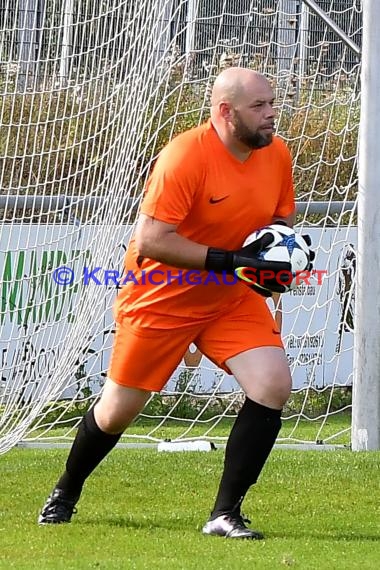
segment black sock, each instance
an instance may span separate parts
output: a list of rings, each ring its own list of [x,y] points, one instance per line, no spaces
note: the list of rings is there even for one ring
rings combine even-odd
[[[216,500],[211,517],[215,518],[223,514],[231,512],[240,512],[240,505],[247,491],[257,480],[271,451],[281,427],[281,410],[271,409],[246,398],[232,429],[226,446],[224,468]]]
[[[66,469],[56,485],[56,487],[61,489],[70,495],[79,497],[85,480],[102,460],[113,448],[121,437],[122,433],[114,435],[103,432],[96,423],[92,407],[85,415],[79,425],[77,433],[69,454],[66,464]]]

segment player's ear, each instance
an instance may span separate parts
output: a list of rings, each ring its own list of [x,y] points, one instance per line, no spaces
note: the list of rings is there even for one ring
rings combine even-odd
[[[224,120],[228,122],[231,121],[232,115],[232,109],[231,104],[226,101],[223,101],[219,103],[219,111],[220,115]]]

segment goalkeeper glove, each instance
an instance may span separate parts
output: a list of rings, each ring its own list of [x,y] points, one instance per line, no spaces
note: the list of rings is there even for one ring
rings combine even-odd
[[[309,249],[309,263],[306,269],[306,271],[310,271],[309,272],[313,269],[313,262],[315,258],[315,253],[311,248],[310,250],[311,243],[311,239],[309,235],[307,234],[301,234],[302,239],[303,238]]]
[[[240,278],[238,274],[248,273],[251,278],[249,283],[252,289],[266,297],[271,296],[272,292],[284,293],[287,290],[285,285],[289,280],[289,275],[291,271],[291,265],[287,262],[268,261],[259,259],[259,253],[269,247],[273,240],[273,236],[270,232],[262,234],[262,236],[248,245],[236,251],[230,251],[214,248],[208,248],[205,264],[205,269],[209,271],[213,271],[217,273],[225,273],[235,275]],[[281,281],[282,278],[284,285]]]

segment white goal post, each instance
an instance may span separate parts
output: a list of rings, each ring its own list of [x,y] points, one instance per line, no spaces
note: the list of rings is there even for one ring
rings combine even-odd
[[[118,287],[103,274],[105,269],[121,270],[125,250],[134,225],[144,184],[159,150],[176,134],[208,118],[210,86],[217,73],[230,65],[248,66],[266,74],[275,87],[278,110],[277,131],[292,151],[298,210],[297,227],[311,234],[317,253],[316,268],[324,273],[292,294],[283,295],[283,336],[294,379],[294,392],[284,411],[284,425],[278,443],[316,446],[331,445],[377,448],[379,443],[379,394],[374,388],[357,394],[365,373],[365,328],[370,321],[359,320],[367,311],[363,290],[355,291],[357,260],[357,253],[369,248],[375,225],[375,169],[368,179],[369,197],[363,209],[372,223],[357,250],[358,228],[365,226],[357,213],[358,176],[357,163],[361,92],[369,87],[361,83],[362,1],[356,0],[105,0],[0,0],[0,275],[1,303],[0,454],[17,445],[68,443],[84,410],[97,398],[104,382],[113,335],[112,304]],[[224,441],[243,397],[236,384],[191,347],[162,394],[153,396],[142,414],[122,439],[125,444],[155,445],[166,439]],[[351,424],[354,342],[357,347],[356,430]],[[371,418],[377,425],[363,422],[367,397],[373,397]],[[376,122],[369,109],[366,128],[374,134]],[[367,429],[367,444],[356,445],[358,434],[362,442]],[[376,308],[377,288],[370,297]],[[100,267],[94,279],[87,272]],[[358,328],[354,321],[356,304]]]
[[[380,442],[380,281],[377,270],[380,265],[378,239],[379,232],[377,225],[380,211],[379,188],[380,167],[378,135],[380,131],[380,67],[378,63],[380,50],[380,36],[378,26],[380,19],[380,3],[373,0],[365,0],[363,6],[363,41],[360,141],[359,149],[358,226],[358,259],[363,261],[358,264],[356,304],[356,326],[354,352],[354,378],[352,436],[352,449],[357,450],[380,450]],[[370,266],[365,262],[371,260]]]

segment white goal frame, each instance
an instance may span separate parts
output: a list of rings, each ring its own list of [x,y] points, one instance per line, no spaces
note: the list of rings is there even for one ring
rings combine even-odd
[[[380,67],[379,63],[380,45],[379,23],[380,19],[380,3],[375,0],[363,0],[363,33],[361,99],[361,116],[359,146],[358,240],[357,266],[356,329],[354,340],[354,372],[353,393],[352,450],[380,450],[380,281],[378,273],[380,265],[379,252],[379,242],[380,238],[378,227],[380,208],[379,190],[380,170],[380,144],[378,138],[380,130]]]
[[[298,227],[313,225],[315,219],[329,219],[338,226],[341,220],[348,220],[354,226],[357,220],[358,247],[356,257],[356,272],[354,355],[351,442],[353,450],[380,450],[380,384],[379,380],[380,360],[379,334],[380,330],[380,284],[377,278],[378,241],[376,229],[379,208],[378,183],[380,176],[380,164],[377,139],[380,125],[380,67],[377,62],[380,51],[380,37],[376,28],[380,19],[380,3],[376,0],[352,0],[352,10],[363,8],[362,49],[356,42],[334,19],[323,6],[338,4],[340,0],[301,0],[300,4],[292,0],[280,0],[275,4],[278,11],[278,34],[274,40],[277,50],[277,58],[281,63],[279,74],[273,77],[278,83],[290,108],[299,95],[301,88],[299,84],[294,87],[289,78],[294,72],[296,41],[299,57],[299,79],[311,72],[305,63],[312,38],[309,28],[309,20],[316,15],[333,36],[331,43],[344,46],[340,53],[350,52],[362,65],[361,86],[361,115],[359,145],[359,193],[353,199],[349,190],[357,184],[353,172],[346,191],[346,198],[341,201],[325,199],[323,194],[317,200],[301,198],[297,201]],[[64,190],[65,179],[57,177],[58,193],[54,196],[47,190],[45,195],[36,183],[37,193],[30,192],[21,185],[19,191],[13,187],[9,193],[0,192],[0,212],[24,212],[26,217],[44,220],[52,219],[57,228],[71,225],[81,231],[83,211],[87,212],[85,221],[95,219],[97,211],[108,208],[109,212],[103,216],[105,227],[112,222],[111,211],[123,197],[123,185],[133,180],[124,173],[149,159],[152,164],[160,128],[166,127],[160,121],[163,115],[163,106],[160,100],[160,90],[152,83],[153,98],[147,91],[146,98],[153,106],[157,105],[157,131],[151,130],[152,119],[147,120],[150,111],[149,106],[142,109],[147,102],[142,98],[140,108],[131,106],[129,112],[126,100],[134,97],[133,81],[127,82],[122,90],[123,74],[119,72],[109,99],[113,101],[119,123],[101,113],[96,115],[98,102],[101,109],[109,95],[101,99],[106,91],[107,73],[100,71],[98,84],[93,86],[85,81],[78,90],[78,101],[86,101],[85,97],[94,98],[94,106],[90,109],[85,105],[84,113],[88,113],[89,120],[87,126],[91,127],[93,114],[99,122],[98,134],[101,140],[105,132],[113,134],[126,158],[120,162],[115,161],[115,147],[105,152],[102,163],[107,173],[104,182],[99,186],[85,178],[83,195],[78,196]],[[45,92],[60,98],[60,94],[66,91],[76,92],[79,75],[73,80],[74,59],[72,49],[80,26],[76,26],[75,16],[78,3],[89,6],[89,0],[10,0],[9,6],[17,8],[19,16],[0,38],[0,63],[7,72],[0,74],[0,89],[4,88],[8,98],[13,94],[20,94],[26,98],[30,92],[41,96],[41,106]],[[131,45],[135,46],[135,53],[144,48],[144,42],[148,43],[155,54],[144,68],[145,62],[136,62],[126,54],[120,53],[120,43],[111,48],[119,64],[124,57],[132,69],[142,92],[146,88],[145,75],[158,73],[166,98],[186,88],[192,61],[200,57],[207,47],[200,50],[197,23],[197,18],[212,23],[212,12],[206,14],[198,11],[202,0],[167,0],[161,3],[151,3],[142,1],[129,3],[137,23],[143,23],[147,19],[149,8],[157,15],[154,26],[146,30],[146,38],[131,27]],[[13,435],[5,438],[4,448],[0,430],[0,453],[9,449],[14,445],[53,445],[52,440],[28,439],[28,423],[37,419],[28,417],[25,410],[12,411],[12,406],[18,406],[17,401],[10,404],[2,396],[0,383],[0,429],[3,418],[11,417],[10,424]],[[245,65],[248,56],[237,48],[234,37],[229,44],[219,29],[215,43],[215,54],[202,63],[206,86],[203,105],[206,106],[207,88],[216,68],[216,50],[224,45],[225,51],[220,57],[220,65]],[[43,27],[48,25],[60,32],[60,52],[56,61],[45,61],[40,65],[38,58],[41,48],[40,34]],[[98,79],[95,58],[91,59],[90,54],[99,48],[99,58],[103,57],[103,45],[108,45],[108,40],[105,36],[105,23],[98,25],[98,16],[94,14],[94,33],[91,40],[96,47],[90,47],[83,60]],[[121,127],[122,121],[130,121],[135,112],[138,129],[147,129],[147,142],[139,139],[138,148],[133,149],[133,136],[126,140]],[[175,45],[168,51],[172,36],[178,32],[178,22],[181,17],[186,2],[186,37],[178,39],[183,45],[184,56],[178,57]],[[138,186],[133,181],[131,194],[123,203],[128,220],[133,219],[139,207]],[[2,61],[2,49],[12,34],[14,44],[18,46],[18,63]],[[268,14],[268,23],[273,12],[273,0],[268,0],[269,9],[265,7],[265,0],[258,0],[256,8],[249,7],[251,17],[256,18],[255,9]],[[147,446],[156,445],[159,438],[153,432],[143,443],[137,435],[131,435],[132,443],[123,443],[119,445],[136,445]],[[63,9],[58,28],[52,14],[47,17],[44,11],[47,4],[51,7],[55,4]],[[326,449],[334,445],[334,435],[326,442],[319,441],[312,443],[298,442],[308,448]],[[62,369],[75,370],[74,345],[65,357]],[[115,33],[124,28],[118,26],[128,18],[129,13],[125,10],[126,2],[118,0],[117,6],[124,6],[121,21],[113,22]],[[171,70],[183,75],[183,81],[170,92]],[[96,154],[83,133],[84,155],[94,154],[93,162],[97,168]],[[99,249],[105,248],[111,231],[107,228],[98,243]],[[265,56],[257,45],[258,64],[263,66],[265,57],[270,60],[270,48]],[[85,329],[91,325],[90,315],[79,311]],[[368,270],[364,266],[364,259],[374,260],[370,267],[375,274],[368,277]],[[53,31],[49,37],[49,45],[47,49],[51,50],[58,31]],[[331,185],[332,193],[340,189],[337,175]],[[296,15],[299,20],[299,36],[291,22]],[[52,398],[59,398],[59,388],[50,386]],[[54,76],[47,78],[48,66],[54,64]],[[196,77],[190,80],[191,85],[201,85],[203,80]],[[345,162],[347,158],[342,151],[335,159]],[[242,14],[250,0],[241,0]],[[174,135],[174,126],[167,128],[168,138]],[[234,20],[226,7],[230,29]],[[141,184],[146,178],[147,170],[141,169]],[[79,129],[77,124],[73,137],[75,147]],[[9,21],[8,6],[4,13],[5,23]],[[39,164],[37,177],[43,178],[42,168]],[[0,166],[0,175],[6,180],[7,174]],[[315,87],[316,79],[309,75],[308,80]],[[327,141],[321,139],[321,156]],[[129,162],[129,151],[136,159],[135,163]],[[92,290],[89,294],[94,303],[96,292]],[[32,186],[34,172],[29,172],[29,180]],[[311,46],[324,51],[323,40],[321,45]],[[322,81],[329,81],[329,69]],[[302,406],[299,418],[306,417]],[[323,99],[319,103],[321,109],[325,109]],[[63,147],[65,142],[62,137],[58,144]],[[12,112],[16,118],[16,107],[14,103]],[[302,127],[302,136],[307,127],[306,122]],[[23,161],[25,157],[16,154],[17,159]],[[183,440],[189,439],[185,428]],[[54,445],[69,445],[65,443],[54,442]],[[178,111],[178,100],[173,110]],[[223,0],[223,5],[227,5],[229,0]],[[110,192],[105,192],[107,182]],[[126,69],[125,62],[119,69]],[[5,88],[1,83],[5,76]],[[15,126],[18,120],[12,116]],[[26,362],[25,371],[31,365]],[[51,147],[52,155],[57,151]],[[41,21],[42,12],[46,19]],[[8,93],[8,85],[13,85]],[[79,176],[83,175],[78,167]],[[338,8],[333,14],[339,14]],[[57,338],[58,344],[63,342]]]

